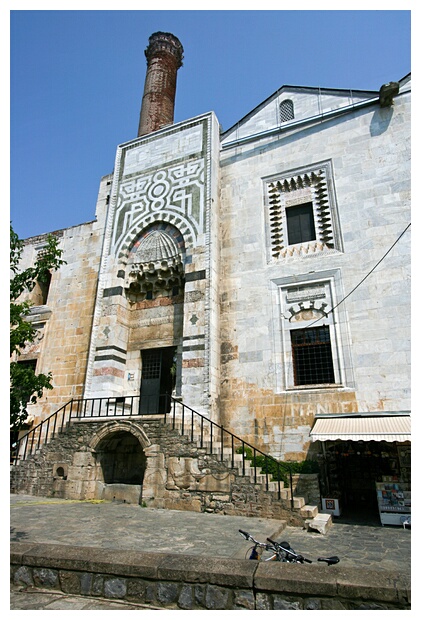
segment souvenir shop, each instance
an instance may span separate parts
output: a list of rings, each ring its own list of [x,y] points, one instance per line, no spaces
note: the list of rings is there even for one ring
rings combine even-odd
[[[331,512],[338,521],[350,519],[355,522],[403,526],[410,524],[411,504],[411,449],[410,416],[407,412],[395,413],[359,414],[317,415],[310,433],[320,466],[320,481],[322,510]]]

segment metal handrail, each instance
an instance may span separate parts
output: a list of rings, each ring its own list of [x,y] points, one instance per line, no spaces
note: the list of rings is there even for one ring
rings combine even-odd
[[[63,431],[66,419],[66,409],[70,407],[68,414],[68,423],[72,416],[73,404],[75,401],[71,400],[38,424],[38,425],[31,429],[11,446],[11,464],[16,464],[20,460],[24,460],[39,449],[41,445],[48,442],[57,434]],[[54,423],[53,428],[50,434],[50,422]],[[60,430],[56,432],[56,427],[61,425]],[[61,424],[59,420],[60,413],[62,413]],[[44,433],[44,441],[41,441]],[[34,440],[36,445],[34,446]]]
[[[141,406],[140,394],[132,396],[72,399],[21,437],[14,445],[11,455],[11,464],[17,464],[19,460],[24,460],[63,431],[65,425],[70,423],[71,419],[99,419],[121,417],[130,417],[155,414],[163,414],[165,424],[169,416],[175,430],[177,415],[177,408],[181,411],[180,428],[181,434],[189,436],[190,441],[197,441],[202,449],[205,443],[205,425],[208,425],[210,453],[214,453],[215,443],[220,442],[220,461],[224,460],[224,449],[228,450],[227,461],[231,460],[231,467],[235,468],[235,454],[241,454],[241,462],[242,474],[245,475],[246,461],[250,461],[255,483],[257,482],[257,470],[263,466],[256,464],[256,456],[263,457],[266,489],[269,490],[269,463],[273,463],[276,471],[278,498],[281,499],[281,473],[288,473],[291,496],[291,507],[293,507],[293,495],[292,470],[288,465],[263,452],[225,428],[170,395],[160,395],[161,412],[156,410],[156,399],[151,405],[142,398]],[[247,458],[247,450],[254,456],[250,459]],[[195,435],[195,426],[198,430]]]
[[[276,466],[278,499],[281,499],[281,472],[282,470],[288,474],[291,497],[291,507],[293,507],[293,491],[292,470],[287,463],[281,463],[273,457],[263,452],[225,428],[176,399],[170,395],[172,414],[171,412],[173,428],[175,428],[176,416],[176,410],[177,404],[181,409],[181,432],[184,434],[186,422],[185,410],[187,409],[191,415],[191,427],[188,431],[193,441],[193,415],[200,419],[200,429],[199,436],[195,439],[200,442],[200,447],[204,448],[203,431],[204,423],[209,423],[209,428],[210,448],[212,453],[216,435],[220,437],[221,456],[220,461],[224,460],[224,438],[228,437],[228,443],[231,442],[231,460],[232,466],[234,469],[234,454],[238,453],[242,454],[242,473],[245,474],[246,452],[246,448],[252,451],[253,457],[251,460],[251,465],[254,470],[254,482],[257,483],[257,470],[262,468],[256,464],[256,457],[260,456],[264,458],[264,466],[266,478],[266,491],[269,487],[269,480],[268,463],[271,462]],[[238,452],[234,449],[235,443],[239,447]],[[166,420],[168,413],[165,413]]]

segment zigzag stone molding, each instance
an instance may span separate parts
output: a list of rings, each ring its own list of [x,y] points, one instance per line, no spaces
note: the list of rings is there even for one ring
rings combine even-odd
[[[268,215],[270,240],[269,244],[271,259],[294,257],[303,257],[322,252],[329,252],[341,250],[339,232],[334,229],[338,227],[333,193],[329,188],[333,183],[330,162],[319,165],[273,178],[266,182],[266,190],[268,205]],[[312,202],[316,235],[315,240],[299,244],[289,245],[286,220],[286,208],[296,205],[302,204]]]

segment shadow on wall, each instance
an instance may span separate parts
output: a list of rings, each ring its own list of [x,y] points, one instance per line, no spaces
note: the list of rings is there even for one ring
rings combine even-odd
[[[394,112],[393,107],[389,107],[385,108],[380,108],[376,109],[373,115],[370,125],[370,133],[371,137],[374,137],[383,134],[388,128]]]

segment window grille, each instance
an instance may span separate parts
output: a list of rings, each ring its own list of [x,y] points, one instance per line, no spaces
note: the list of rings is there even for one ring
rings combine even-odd
[[[332,385],[335,381],[329,327],[327,326],[318,327],[291,331],[291,340],[294,371],[294,381],[295,385],[322,384],[328,383]]]
[[[281,123],[287,122],[294,119],[294,105],[292,101],[288,99],[289,100],[285,100],[280,103],[280,119]]]
[[[143,351],[143,360],[142,379],[159,379],[161,372],[161,352],[153,350],[154,351]]]

